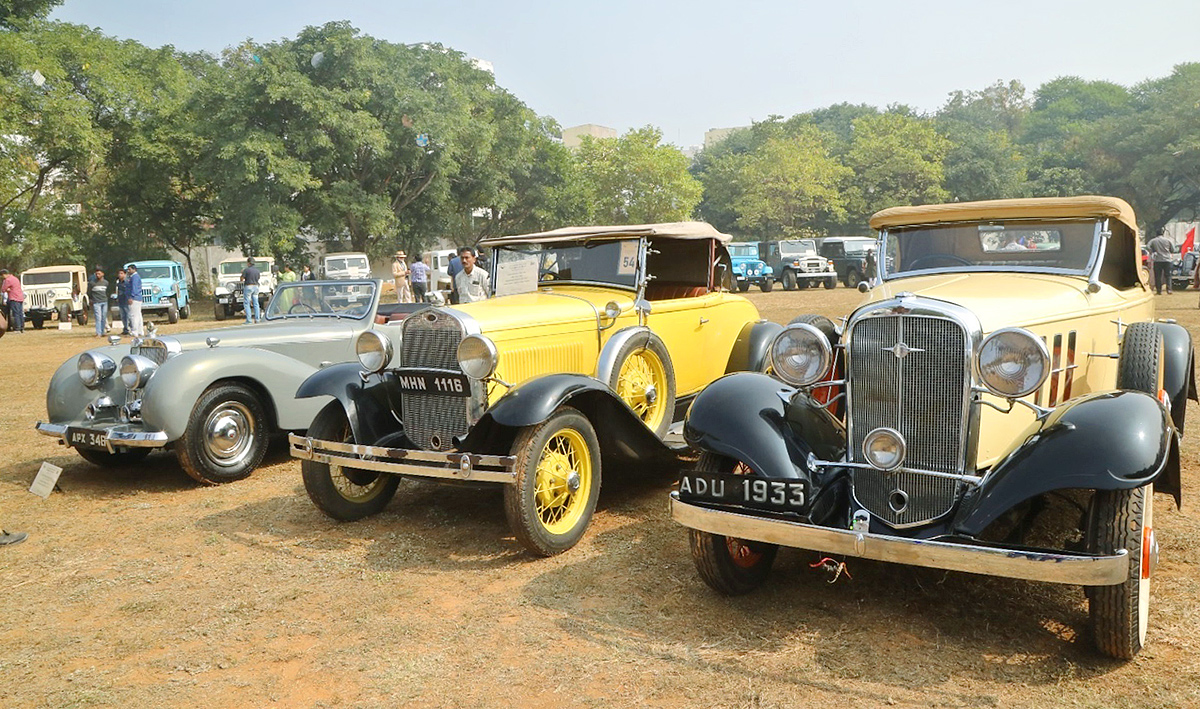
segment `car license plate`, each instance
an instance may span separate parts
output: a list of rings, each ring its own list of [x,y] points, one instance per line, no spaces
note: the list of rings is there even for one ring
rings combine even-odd
[[[107,432],[104,430],[98,430],[70,427],[67,428],[67,444],[72,447],[79,447],[97,449],[108,450],[107,441]]]
[[[402,391],[410,393],[418,393],[437,394],[466,397],[471,394],[469,379],[463,374],[450,372],[421,370],[398,370],[395,374],[399,387]]]
[[[803,480],[774,480],[743,475],[691,471],[680,475],[679,496],[682,501],[735,505],[773,511],[798,512],[806,510],[808,505],[808,482]]]

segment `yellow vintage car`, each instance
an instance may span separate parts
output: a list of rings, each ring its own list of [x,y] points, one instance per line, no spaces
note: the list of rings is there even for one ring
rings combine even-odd
[[[728,372],[765,369],[767,347],[781,327],[761,320],[751,302],[729,292],[732,269],[725,245],[730,238],[705,223],[690,222],[608,227],[577,227],[487,240],[494,296],[482,301],[422,310],[397,323],[366,332],[357,340],[358,363],[328,367],[305,382],[297,397],[334,396],[304,436],[290,436],[291,454],[301,459],[305,486],[315,505],[334,519],[351,520],[381,511],[395,493],[399,476],[503,484],[506,514],[516,538],[535,555],[553,555],[576,545],[590,521],[600,489],[602,470],[631,462],[674,461],[676,453],[661,441],[700,389]]]
[[[1106,655],[1130,659],[1145,643],[1152,577],[1158,551],[1153,522],[1154,490],[1181,498],[1179,458],[1187,399],[1196,397],[1191,336],[1177,324],[1155,321],[1153,297],[1140,267],[1138,229],[1130,205],[1109,196],[1007,200],[896,208],[874,214],[870,225],[879,232],[879,266],[863,302],[840,327],[820,316],[799,316],[771,345],[772,377],[740,373],[720,379],[696,398],[685,425],[684,438],[702,452],[697,469],[684,472],[671,502],[673,518],[691,529],[691,550],[701,578],[720,592],[746,593],[765,581],[778,545],[929,567],[1086,586],[1096,643]]]

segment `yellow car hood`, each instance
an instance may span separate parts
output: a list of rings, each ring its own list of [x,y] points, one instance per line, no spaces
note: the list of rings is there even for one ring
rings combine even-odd
[[[452,307],[474,318],[484,333],[495,333],[513,329],[533,327],[543,325],[567,325],[575,323],[582,327],[595,328],[597,321],[597,311],[603,313],[606,303],[615,302],[626,312],[632,307],[634,296],[632,292],[609,288],[577,286],[564,286],[556,288],[543,288],[536,292],[504,296],[477,302],[457,305]]]

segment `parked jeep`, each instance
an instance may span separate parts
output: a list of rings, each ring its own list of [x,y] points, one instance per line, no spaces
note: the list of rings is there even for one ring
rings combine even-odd
[[[1006,200],[887,209],[869,221],[879,231],[880,279],[841,329],[824,316],[800,315],[771,344],[772,377],[747,372],[723,377],[700,393],[690,410],[683,435],[701,453],[695,470],[684,473],[670,503],[674,519],[691,529],[691,552],[701,578],[722,594],[748,593],[766,580],[778,546],[963,572],[1085,586],[1095,643],[1106,655],[1129,660],[1145,643],[1151,586],[1158,557],[1153,511],[1156,491],[1181,502],[1181,446],[1188,398],[1196,399],[1192,337],[1183,326],[1155,320],[1154,299],[1140,266],[1136,218],[1126,202],[1108,196]]]
[[[224,320],[244,310],[243,287],[241,280],[242,271],[247,267],[247,258],[234,258],[221,261],[218,266],[213,268],[213,274],[217,281],[214,291],[214,315],[217,320]],[[259,287],[259,298],[261,309],[265,309],[277,285],[278,275],[273,257],[255,257],[255,267],[260,270]]]
[[[355,279],[366,279],[371,278],[371,270],[367,255],[360,252],[333,252],[325,255],[322,262],[322,278],[330,280]]]
[[[836,287],[836,276],[832,262],[818,254],[816,243],[813,239],[799,239],[795,240],[773,241],[759,242],[759,256],[773,272],[774,280],[781,282],[785,290],[801,289],[822,284],[828,289]]]
[[[85,325],[88,321],[89,304],[87,296],[87,270],[82,266],[70,265],[30,268],[19,276],[25,295],[25,315],[36,330],[42,328],[45,322],[57,317],[60,322],[68,322],[73,316],[78,325]]]
[[[752,285],[756,285],[764,292],[770,292],[773,287],[773,269],[765,264],[758,256],[758,244],[754,241],[728,244],[736,287],[739,292],[746,292]]]
[[[154,313],[165,314],[169,323],[174,324],[181,318],[188,318],[190,314],[190,303],[188,286],[184,268],[180,262],[165,260],[130,261],[135,266],[142,280],[142,311],[144,315]]]
[[[831,261],[839,279],[848,287],[857,287],[858,283],[871,277],[867,260],[867,251],[877,247],[877,241],[869,237],[858,237],[836,236],[822,239],[819,248],[821,256]]]

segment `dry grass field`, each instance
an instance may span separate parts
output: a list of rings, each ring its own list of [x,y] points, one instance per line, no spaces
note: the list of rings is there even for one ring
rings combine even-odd
[[[1163,557],[1155,584],[1149,646],[1136,661],[1124,664],[1102,659],[1090,645],[1082,590],[850,560],[850,574],[833,585],[808,567],[815,555],[785,549],[764,589],[737,599],[720,598],[698,579],[688,554],[686,532],[666,518],[670,474],[635,479],[607,474],[596,518],[581,545],[554,559],[532,559],[508,536],[499,491],[406,483],[385,513],[357,523],[335,524],[316,510],[304,493],[297,463],[277,444],[263,467],[247,480],[216,488],[197,486],[166,452],[124,471],[100,469],[34,432],[49,377],[60,363],[93,345],[91,327],[7,335],[0,342],[0,527],[29,532],[28,542],[0,550],[0,707],[343,707],[420,706],[953,707],[1168,707],[1200,705],[1200,464],[1200,411],[1192,407],[1184,457],[1185,506],[1181,513],[1159,495],[1156,514]],[[803,311],[843,316],[860,300],[858,292],[840,289],[748,294],[768,318],[784,322]],[[1160,313],[1200,332],[1197,293],[1159,297]],[[64,467],[59,489],[45,501],[26,491],[44,459]],[[198,317],[159,332],[214,326]]]

